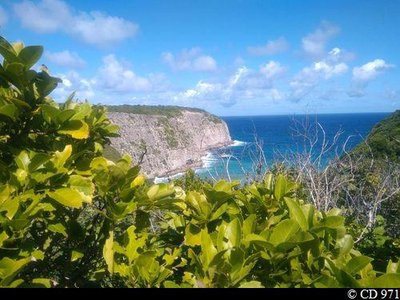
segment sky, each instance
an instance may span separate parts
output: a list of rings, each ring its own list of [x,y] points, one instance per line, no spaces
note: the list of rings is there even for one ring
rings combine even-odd
[[[400,108],[400,0],[328,0],[324,1],[304,0],[168,0],[84,0],[0,0],[0,34],[10,41],[22,41],[27,45],[44,45],[45,52],[36,68],[45,63],[52,75],[60,77],[63,81],[52,95],[58,102],[62,102],[75,90],[77,100],[88,100],[92,103],[113,104],[174,105],[203,108],[215,114],[225,116],[318,113],[390,112]]]

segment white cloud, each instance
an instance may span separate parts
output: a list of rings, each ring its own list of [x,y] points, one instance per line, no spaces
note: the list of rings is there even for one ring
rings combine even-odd
[[[57,52],[47,52],[45,53],[45,57],[52,63],[58,66],[73,69],[78,69],[83,68],[86,64],[86,62],[75,52],[71,52],[67,50],[63,50],[65,51]]]
[[[95,82],[93,79],[86,79],[81,77],[76,71],[71,71],[65,74],[58,74],[57,76],[62,79],[62,83],[58,85],[57,89],[54,91],[53,96],[57,101],[62,102],[66,100],[66,99],[71,93],[76,92],[76,98],[80,100],[85,100],[85,99],[94,101],[100,99],[95,99],[96,93],[94,88]]]
[[[325,49],[327,44],[330,39],[334,37],[340,32],[340,28],[334,25],[327,22],[322,22],[318,28],[314,32],[309,34],[302,39],[302,47],[305,53],[309,56],[313,58],[320,58],[325,55]]]
[[[260,72],[265,75],[265,76],[268,80],[272,80],[277,78],[285,73],[286,69],[287,68],[283,67],[279,62],[272,61],[270,61],[264,65],[263,64],[260,68]]]
[[[247,49],[249,53],[249,54],[257,56],[270,55],[272,55],[280,53],[287,51],[289,47],[288,43],[284,37],[280,37],[279,39],[273,40],[268,41],[266,45],[260,46],[256,46],[248,47]]]
[[[174,98],[176,103],[187,105],[210,102],[211,101],[216,102],[224,106],[232,106],[239,100],[263,99],[276,101],[284,99],[287,96],[274,87],[274,81],[280,77],[285,72],[285,68],[279,63],[274,61],[269,62],[260,66],[259,70],[252,70],[244,66],[240,67],[224,82],[209,82],[202,80],[197,83],[195,87],[186,90],[177,94]]]
[[[301,70],[293,79],[290,83],[291,91],[292,89],[291,98],[292,100],[297,101],[307,95],[311,92],[322,82],[343,74],[347,72],[348,68],[347,64],[341,61],[343,59],[341,55],[342,51],[338,48],[333,48],[323,60],[317,61],[306,67]]]
[[[217,68],[217,63],[214,58],[208,55],[202,54],[202,50],[196,47],[196,48],[187,49],[183,49],[179,54],[175,55],[170,52],[163,52],[162,57],[163,61],[174,71],[193,71],[206,72],[215,71]]]
[[[376,59],[361,66],[353,68],[352,77],[352,85],[351,90],[347,93],[351,97],[361,97],[365,95],[365,90],[369,83],[377,78],[381,74],[385,71],[389,69],[394,67],[394,65],[386,63],[383,59]]]
[[[63,32],[80,39],[86,43],[98,46],[109,46],[119,42],[136,34],[138,30],[138,25],[122,18],[106,15],[100,12],[93,11],[88,13],[80,11],[76,13],[66,2],[59,0],[42,0],[39,2],[25,0],[14,5],[14,11],[21,22],[24,28],[43,34],[48,33]]]
[[[145,76],[141,76],[135,73],[127,62],[117,59],[115,55],[111,54],[103,57],[103,62],[97,71],[95,75],[87,78],[81,77],[76,71],[70,71],[64,74],[57,74],[63,81],[55,91],[52,96],[58,101],[64,101],[72,92],[76,91],[76,97],[81,100],[87,99],[93,102],[112,103],[126,103],[130,100],[136,97],[144,97],[145,94],[150,95],[156,95],[166,91],[169,86],[166,77],[162,74],[149,74]]]
[[[82,13],[76,18],[75,18],[71,32],[87,43],[100,46],[105,45],[112,45],[135,35],[138,30],[138,25],[119,17],[108,16],[99,12],[92,12],[90,13]]]
[[[6,12],[0,5],[0,27],[2,27],[7,23],[8,19],[8,17]]]
[[[108,55],[103,58],[103,64],[99,70],[97,75],[96,80],[97,87],[108,92],[117,93],[147,92],[153,91],[157,84],[155,84],[160,78],[154,75],[146,77],[139,76],[132,70],[131,70],[127,64],[123,62],[118,60],[114,55]]]
[[[376,59],[363,65],[359,67],[355,67],[353,70],[353,80],[355,81],[362,82],[366,82],[370,81],[374,79],[380,74],[384,71],[393,67],[395,67],[393,65],[389,64],[388,64],[382,59]]]

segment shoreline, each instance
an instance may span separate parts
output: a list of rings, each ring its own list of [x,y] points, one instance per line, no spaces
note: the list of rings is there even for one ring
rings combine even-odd
[[[211,147],[205,150],[203,154],[200,158],[195,160],[192,164],[183,166],[174,170],[168,172],[168,173],[150,178],[148,179],[154,180],[155,183],[167,182],[169,180],[183,175],[187,170],[192,169],[196,172],[199,170],[207,168],[205,159],[211,154],[213,150],[215,150],[232,147],[239,147],[244,146],[247,142],[232,140],[228,143],[223,143],[219,145]]]

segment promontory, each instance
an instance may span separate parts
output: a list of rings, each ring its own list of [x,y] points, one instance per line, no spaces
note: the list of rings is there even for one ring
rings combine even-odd
[[[119,136],[111,139],[111,147],[120,154],[127,154],[131,155],[135,164],[140,164],[143,173],[150,177],[167,176],[182,172],[190,168],[197,168],[203,165],[202,159],[210,150],[232,144],[232,142],[227,125],[223,120],[203,110],[173,106],[160,106],[122,105],[120,106],[108,106],[108,115],[111,121],[120,127]]]

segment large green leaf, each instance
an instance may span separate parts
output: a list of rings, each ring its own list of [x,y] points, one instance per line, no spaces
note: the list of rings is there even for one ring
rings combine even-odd
[[[208,230],[203,229],[201,232],[201,246],[202,254],[201,252],[202,262],[207,269],[208,266],[216,255],[217,254],[217,250],[214,245],[210,235],[207,231]]]
[[[87,139],[89,136],[89,127],[87,123],[79,120],[71,120],[62,125],[62,126],[58,132],[58,133],[63,134],[69,135],[74,138],[77,139]]]
[[[6,286],[11,283],[13,279],[23,267],[25,267],[30,261],[31,263],[31,257],[26,258],[17,260],[11,259],[7,257],[5,257],[0,260],[0,287],[2,287]]]
[[[41,46],[29,46],[22,49],[19,54],[18,57],[25,65],[26,68],[29,69],[36,64],[41,57],[43,53],[43,47]]]
[[[43,72],[38,73],[35,79],[35,83],[37,90],[42,98],[47,96],[57,87],[58,83],[62,83],[62,80],[58,78],[52,77],[46,72],[42,71]]]
[[[239,288],[264,288],[264,286],[260,283],[262,282],[256,281],[248,281],[250,282],[245,282],[240,285]]]
[[[354,275],[360,271],[368,265],[372,260],[372,259],[366,256],[361,256],[363,255],[354,257],[346,264],[345,269],[349,274]]]
[[[386,274],[385,274],[379,277],[373,282],[372,287],[379,288],[400,288],[400,274],[390,273]]]
[[[190,246],[194,246],[201,245],[201,229],[195,225],[189,223],[185,230],[185,245]]]
[[[115,232],[111,231],[109,232],[109,236],[104,245],[103,250],[103,257],[107,265],[108,269],[108,270],[112,275],[114,271],[114,251],[113,247],[114,243],[114,233]]]
[[[4,58],[7,62],[11,63],[12,62],[18,61],[17,54],[12,46],[7,40],[0,36],[0,53]]]
[[[242,232],[243,230],[243,236],[245,237],[249,234],[253,233],[255,229],[256,225],[256,221],[257,215],[255,214],[251,214],[245,219],[243,223],[243,227]]]
[[[276,179],[274,190],[274,195],[275,199],[279,201],[280,200],[289,193],[293,191],[296,186],[296,183],[290,181],[284,176],[285,175],[279,174]]]
[[[238,247],[240,246],[242,233],[241,224],[238,218],[234,218],[226,227],[225,232],[226,237],[230,243],[231,247]]]
[[[56,190],[53,192],[47,192],[50,198],[54,199],[55,200],[65,206],[73,208],[81,208],[84,200],[84,196],[79,192],[70,188],[63,188]]]
[[[340,250],[340,255],[346,255],[352,250],[354,243],[353,239],[351,235],[345,235],[342,239],[338,240],[337,244]]]
[[[293,220],[288,219],[281,222],[274,227],[271,235],[269,240],[272,244],[276,246],[287,241],[295,234],[299,231],[300,227],[297,222]]]
[[[308,229],[308,223],[306,218],[299,204],[294,199],[286,198],[285,201],[289,209],[290,214],[290,218],[297,222],[299,224],[303,231],[307,231]]]
[[[18,107],[13,104],[5,104],[7,105],[2,105],[0,108],[0,115],[6,116],[12,119],[12,120],[16,120],[17,117],[19,112]]]

